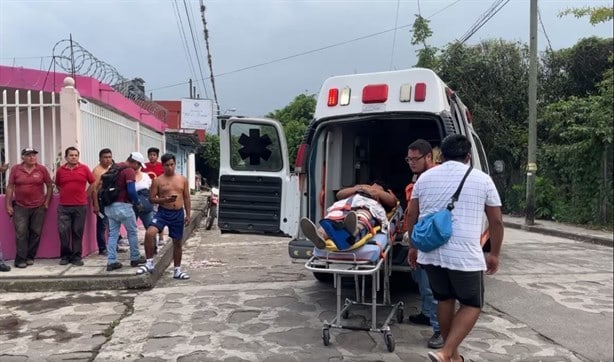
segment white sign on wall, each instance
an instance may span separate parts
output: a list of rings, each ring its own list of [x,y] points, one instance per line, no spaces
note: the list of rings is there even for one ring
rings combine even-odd
[[[199,129],[201,130],[208,129],[212,123],[213,104],[212,100],[206,99],[181,99],[181,129]]]

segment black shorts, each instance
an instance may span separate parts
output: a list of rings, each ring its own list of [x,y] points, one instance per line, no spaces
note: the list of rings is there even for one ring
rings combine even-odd
[[[479,308],[483,308],[484,294],[483,271],[470,271],[472,272],[452,270],[438,266],[430,265],[423,265],[428,277],[434,299],[441,301],[456,299],[463,305]]]

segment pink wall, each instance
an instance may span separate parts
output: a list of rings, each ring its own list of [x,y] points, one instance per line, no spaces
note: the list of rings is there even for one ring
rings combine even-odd
[[[59,258],[60,254],[60,244],[57,226],[57,208],[59,199],[59,195],[55,194],[52,199],[52,203],[46,213],[41,239],[37,256],[37,258]],[[6,212],[5,201],[5,195],[0,195],[0,240],[3,256],[5,260],[10,260],[14,259],[16,251],[14,227]],[[89,204],[83,240],[83,257],[98,251],[96,239],[96,217],[91,210]]]
[[[163,133],[166,128],[166,124],[147,111],[141,108],[133,102],[114,90],[108,85],[100,82],[94,78],[75,75],[76,87],[82,97],[93,100],[111,107],[137,120],[142,124],[158,132]],[[64,78],[70,75],[63,73],[58,73],[41,71],[32,69],[3,66],[0,65],[0,87],[24,89],[59,93],[62,87]]]

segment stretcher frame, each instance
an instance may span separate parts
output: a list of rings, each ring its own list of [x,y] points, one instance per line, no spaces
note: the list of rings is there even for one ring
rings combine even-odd
[[[394,338],[389,326],[390,322],[395,316],[398,323],[402,323],[404,316],[404,303],[400,301],[396,303],[391,303],[389,278],[392,267],[392,244],[394,240],[389,240],[381,255],[375,263],[356,259],[356,254],[351,252],[327,252],[325,257],[312,256],[305,264],[305,268],[313,272],[333,274],[336,291],[336,317],[330,322],[324,321],[322,329],[322,339],[325,346],[330,345],[330,328],[357,330],[382,333],[388,351],[393,352],[395,348]],[[371,327],[350,326],[343,325],[341,321],[349,317],[349,309],[354,306],[371,306]],[[346,298],[343,307],[341,303],[342,294],[342,277],[354,277],[356,300]],[[381,326],[377,326],[377,307],[392,308]],[[371,277],[371,298],[369,302],[365,299],[366,277]],[[382,303],[377,303],[377,293],[380,289],[380,275],[383,271],[383,292]],[[337,260],[332,257],[339,256],[347,253],[347,260]]]

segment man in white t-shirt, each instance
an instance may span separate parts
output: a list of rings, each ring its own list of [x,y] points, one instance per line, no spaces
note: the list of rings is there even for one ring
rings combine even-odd
[[[434,297],[438,302],[438,317],[444,342],[443,349],[428,354],[431,361],[464,361],[457,348],[472,329],[480,314],[484,296],[483,273],[494,274],[498,269],[499,263],[498,259],[503,237],[503,225],[501,213],[501,203],[498,193],[490,176],[474,168],[468,175],[452,214],[452,236],[446,244],[430,252],[419,252],[416,260],[409,260],[410,264],[419,264],[426,270]],[[419,215],[425,216],[444,209],[458,187],[470,164],[471,143],[464,135],[452,135],[445,138],[440,146],[444,163],[423,173],[414,186],[408,213],[408,232],[410,236]],[[485,256],[480,245],[484,213],[489,223],[489,228],[491,248],[490,253]],[[460,308],[455,312],[456,299],[460,304]]]

